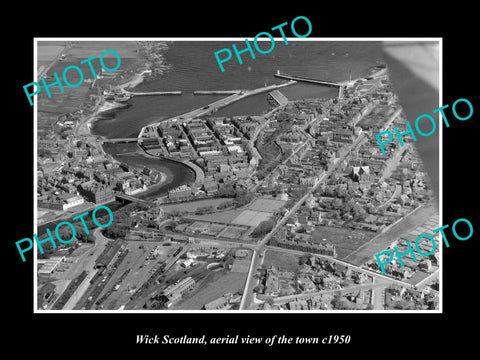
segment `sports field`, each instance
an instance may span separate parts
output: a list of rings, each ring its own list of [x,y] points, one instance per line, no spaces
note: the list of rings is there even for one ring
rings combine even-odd
[[[238,239],[245,233],[246,229],[242,227],[228,226],[224,231],[219,234],[219,236],[232,239]]]
[[[255,227],[263,221],[267,220],[268,219],[272,216],[272,214],[268,212],[264,212],[248,210],[243,210],[232,222],[233,224],[244,225]]]
[[[262,198],[258,198],[260,199],[257,199],[248,206],[248,209],[255,211],[270,212],[274,213],[273,212],[279,209],[284,206],[285,202],[283,201],[271,199]]]

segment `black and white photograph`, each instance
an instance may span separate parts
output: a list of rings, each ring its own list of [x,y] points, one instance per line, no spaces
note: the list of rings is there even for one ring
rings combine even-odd
[[[426,23],[425,12],[406,6],[390,9],[367,4],[331,11],[319,5],[317,9],[271,4],[268,13],[253,9],[235,14],[230,5],[215,14],[208,6],[187,16],[165,9],[154,15],[153,5],[119,14],[106,6],[73,21],[73,15],[28,25],[16,36],[7,37],[11,62],[5,65],[7,109],[5,121],[4,187],[6,191],[5,248],[11,271],[4,289],[13,304],[4,308],[16,316],[7,342],[19,348],[27,328],[39,337],[31,342],[43,359],[47,347],[56,352],[75,351],[80,356],[162,356],[256,355],[279,356],[284,354],[382,356],[408,345],[408,351],[442,352],[447,347],[472,346],[474,334],[462,325],[475,314],[474,286],[478,236],[475,147],[478,110],[473,24],[466,8],[461,28],[448,21]],[[55,12],[39,11],[46,19]]]
[[[269,41],[252,40],[236,41],[139,39],[135,41],[109,40],[37,40],[37,83],[26,89],[36,88],[37,114],[37,306],[37,310],[270,311],[350,311],[388,310],[433,311],[440,309],[441,268],[438,195],[439,143],[427,138],[437,131],[433,114],[419,120],[409,118],[390,79],[392,72],[407,72],[417,92],[433,106],[432,110],[439,108],[440,39],[409,39],[394,41],[297,39]],[[464,118],[469,112],[467,99],[457,106]],[[429,141],[423,159],[415,142]],[[212,61],[213,53],[221,60],[234,53],[240,60]],[[396,62],[391,70],[384,56],[389,54]],[[29,241],[18,247],[21,255]]]

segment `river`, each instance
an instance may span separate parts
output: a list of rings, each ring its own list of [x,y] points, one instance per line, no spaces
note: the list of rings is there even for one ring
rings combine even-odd
[[[128,107],[112,111],[99,118],[92,127],[92,133],[110,138],[136,137],[142,127],[156,121],[176,116],[211,103],[225,96],[222,95],[193,95],[193,90],[214,90],[253,89],[269,84],[279,83],[283,80],[274,77],[274,73],[279,70],[283,73],[334,81],[340,81],[365,75],[371,67],[383,62],[382,52],[379,42],[331,41],[289,41],[288,46],[279,40],[270,54],[256,54],[256,59],[251,59],[248,53],[242,54],[243,64],[239,64],[233,55],[231,62],[224,63],[225,73],[221,72],[215,59],[214,52],[226,47],[231,47],[232,41],[175,41],[168,43],[168,48],[164,52],[165,61],[171,66],[168,71],[157,77],[150,77],[134,89],[139,92],[181,90],[183,95],[157,96],[137,96],[128,101]],[[112,154],[122,162],[139,167],[149,166],[167,174],[168,181],[159,188],[143,196],[152,198],[163,194],[171,188],[194,181],[194,173],[185,165],[170,161],[148,158],[138,154],[118,155],[117,145],[105,146],[105,151]],[[219,110],[214,116],[258,115],[268,110],[267,93],[263,93],[242,100]],[[329,98],[337,96],[338,89],[310,84],[299,83],[280,90],[290,101],[305,98]],[[239,50],[245,46],[241,41],[235,41]]]

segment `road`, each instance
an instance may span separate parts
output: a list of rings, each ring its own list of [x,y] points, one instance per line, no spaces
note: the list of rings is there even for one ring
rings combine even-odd
[[[374,278],[374,283],[378,282],[377,287],[378,288],[372,289],[372,304],[374,308],[374,310],[384,310],[385,308],[385,293],[386,289],[389,285],[389,283]]]
[[[254,158],[261,160],[262,158],[255,146],[255,142],[260,132],[270,123],[271,119],[272,118],[270,118],[273,113],[283,109],[286,106],[278,106],[263,116],[266,120],[261,126],[257,127],[251,139],[249,140],[248,145],[252,153]]]
[[[287,221],[300,207],[311,195],[322,183],[326,181],[333,172],[338,168],[339,164],[343,161],[350,151],[363,142],[366,138],[363,132],[355,141],[354,143],[350,145],[348,150],[341,157],[337,159],[336,163],[328,170],[322,174],[316,184],[307,191],[305,195],[296,202],[292,207],[283,217],[272,230],[269,234],[266,235],[260,243],[260,245],[263,245],[270,240],[273,236]]]
[[[412,284],[405,282],[401,280],[395,279],[382,274],[353,264],[339,259],[324,255],[320,254],[312,253],[307,253],[315,256],[329,261],[334,262],[349,268],[350,269],[367,275],[377,279],[387,281],[390,283],[394,283],[400,286],[411,288]],[[282,248],[274,246],[269,245],[265,245],[264,248],[266,249],[288,253],[295,255],[301,256],[306,254],[307,252],[290,249]]]
[[[401,185],[399,185],[397,184],[394,192],[390,198],[377,208],[380,209],[381,209],[385,207],[391,203],[393,199],[394,199],[400,194],[401,190]]]
[[[278,165],[273,169],[270,171],[268,175],[266,175],[264,179],[260,181],[254,186],[249,190],[255,192],[257,188],[268,178],[269,174],[272,174],[279,166],[284,165],[305,146],[309,143],[309,141],[313,139],[313,137],[309,134],[305,132],[305,129],[309,127],[310,125],[319,120],[319,118],[315,118],[302,127],[297,127],[307,139],[303,144],[297,146],[293,152],[285,159]],[[258,135],[258,132],[255,137],[255,139]],[[256,152],[256,147],[255,150]]]
[[[379,132],[379,133],[385,131],[387,131],[386,130],[392,122],[396,119],[398,115],[402,112],[403,108],[400,106],[391,116],[387,121]]]
[[[421,288],[430,281],[434,279],[436,277],[438,277],[439,273],[439,269],[438,269],[424,279],[417,283],[415,286],[420,289]]]
[[[265,245],[273,236],[301,206],[307,199],[322,183],[328,179],[330,175],[334,172],[346,156],[356,147],[366,140],[366,136],[363,132],[357,138],[347,149],[345,153],[337,159],[336,163],[328,170],[322,174],[316,184],[308,190],[304,196],[293,205],[291,209],[287,212],[271,231],[259,242],[259,251],[261,251]],[[251,298],[251,294],[253,291],[254,285],[252,279],[253,267],[256,271],[256,264],[258,264],[258,251],[252,257],[251,270],[248,275],[240,306],[240,310],[244,309],[249,304],[244,300],[247,298]]]

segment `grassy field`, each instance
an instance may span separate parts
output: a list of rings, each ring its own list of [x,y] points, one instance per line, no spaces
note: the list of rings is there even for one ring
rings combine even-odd
[[[37,60],[40,62],[49,62],[53,60],[58,54],[64,50],[65,46],[64,47],[65,42],[61,41],[63,42],[58,42],[58,44],[56,45],[47,45],[41,44],[44,42],[38,42],[37,55]]]
[[[270,218],[273,212],[283,206],[285,202],[271,199],[260,198],[255,200],[250,204],[240,209],[231,210],[216,212],[211,214],[199,215],[189,215],[188,218],[190,219],[215,222],[242,225],[252,226],[256,227],[261,222]],[[188,203],[167,205],[163,207],[166,212],[175,210],[184,211],[195,211],[198,207],[211,206],[217,206],[226,201],[233,201],[230,199],[208,199]]]
[[[263,264],[267,266],[273,265],[282,271],[296,271],[299,266],[299,256],[283,252],[271,250],[266,250]]]
[[[286,203],[283,201],[275,200],[271,199],[259,198],[252,202],[248,207],[251,210],[256,211],[269,212],[273,213],[274,211],[279,209],[283,207]]]
[[[88,58],[94,55],[98,58],[103,51],[110,49],[115,50],[120,56],[122,60],[125,58],[137,58],[137,46],[135,41],[78,41],[72,42],[73,47],[69,49],[70,56],[78,57],[83,59]],[[109,53],[104,56],[107,57],[114,57],[114,54]]]
[[[185,218],[191,219],[207,221],[214,222],[231,224],[233,220],[241,214],[242,210],[228,210],[230,211],[218,212],[212,214],[198,215],[190,215]]]
[[[238,227],[230,226],[229,225],[221,234],[222,237],[233,239],[237,239],[239,238],[245,233],[246,229]]]
[[[87,63],[79,64],[83,60],[96,55],[96,59],[91,62],[97,75],[101,69],[99,58],[104,51],[110,49],[114,50],[120,55],[121,61],[120,67],[116,72],[122,73],[121,78],[125,72],[134,68],[138,62],[137,57],[137,46],[135,42],[97,41],[84,41],[80,42],[71,42],[72,46],[63,51],[63,42],[38,42],[38,67],[50,65],[51,62],[60,51],[66,55],[64,60],[53,63],[45,76],[47,84],[55,83],[53,76],[56,72],[64,89],[63,93],[57,84],[49,89],[52,97],[48,98],[47,93],[43,88],[37,96],[38,104],[38,129],[48,128],[57,119],[58,115],[76,111],[88,98],[90,93],[97,93],[89,89],[91,84],[86,79],[94,79],[93,75]],[[69,66],[78,66],[83,74],[83,82],[77,87],[72,88],[66,85],[63,76],[63,70]],[[80,74],[73,69],[68,71],[66,77],[70,84],[77,84],[80,80]],[[105,67],[114,68],[118,61],[112,53],[107,53],[104,58]],[[97,85],[111,80],[105,79],[97,79]]]
[[[220,297],[229,292],[234,293],[243,288],[246,280],[246,273],[229,273],[225,274],[212,272],[203,284],[190,294],[187,299],[183,300],[175,306],[175,309],[182,310],[197,310],[202,309],[203,305]]]
[[[244,210],[234,219],[232,221],[233,224],[243,225],[255,227],[263,221],[267,220],[268,219],[272,216],[272,214],[268,212],[264,212],[248,210]]]
[[[318,242],[321,242],[324,238],[327,243],[335,245],[338,258],[343,259],[364,244],[371,240],[371,239],[378,234],[369,231],[355,230],[324,226],[316,227],[316,231],[312,234],[312,238]]]
[[[186,203],[172,204],[162,205],[163,210],[166,212],[179,211],[183,213],[192,212],[196,211],[200,207],[212,206],[215,208],[221,204],[228,203],[232,201],[232,199],[222,198],[215,198],[213,199],[209,199],[194,201]]]

